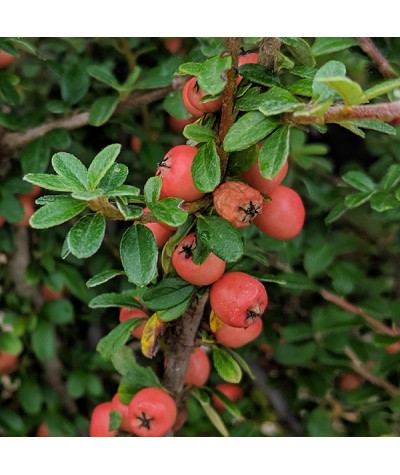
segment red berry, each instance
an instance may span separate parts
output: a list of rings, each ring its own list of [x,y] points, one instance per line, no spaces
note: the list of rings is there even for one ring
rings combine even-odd
[[[95,407],[91,417],[89,433],[90,437],[111,437],[116,436],[117,430],[109,431],[110,419],[110,412],[113,410],[111,402],[105,402],[100,404]]]
[[[303,227],[305,218],[305,211],[303,203],[299,195],[293,189],[283,186],[278,186],[270,195],[271,201],[264,201],[263,210],[262,214],[256,217],[254,221],[255,225],[263,232],[269,236],[276,239],[285,240],[292,239],[300,233]]]
[[[42,192],[42,188],[40,186],[36,185],[32,185],[32,189],[31,192],[25,194],[20,196],[24,196],[32,198],[33,200],[38,197],[41,193]]]
[[[247,171],[243,174],[241,176],[250,186],[267,195],[269,195],[278,187],[285,177],[287,173],[288,169],[288,162],[286,161],[279,172],[271,179],[267,179],[263,177],[260,172],[259,163],[257,162]]]
[[[186,125],[193,123],[193,118],[191,117],[184,119],[179,119],[172,116],[168,116],[168,124],[171,131],[178,134],[182,133],[182,132]]]
[[[4,375],[9,374],[12,372],[17,368],[19,360],[18,356],[7,353],[3,351],[0,351],[0,375]]]
[[[350,391],[357,388],[358,387],[364,383],[364,380],[360,375],[352,373],[343,373],[338,377],[337,384],[338,388],[344,391]]]
[[[194,201],[201,198],[205,195],[197,189],[194,184],[191,172],[191,167],[195,156],[198,150],[196,147],[188,145],[178,145],[169,150],[163,159],[159,164],[157,170],[156,175],[162,177],[162,184],[160,198],[171,197],[176,197],[181,198],[186,201]]]
[[[16,59],[16,57],[2,50],[0,50],[0,69],[4,69],[11,65]]]
[[[41,289],[43,297],[46,301],[53,300],[57,300],[63,297],[64,297],[65,291],[64,289],[58,290],[60,291],[54,290],[53,290],[46,285],[44,283],[41,287]]]
[[[19,199],[23,207],[24,215],[24,216],[19,222],[14,224],[18,227],[29,227],[29,221],[30,217],[34,214],[35,210],[34,205],[34,201],[32,197],[28,195],[21,195],[20,194]]]
[[[170,38],[166,38],[163,40],[164,46],[171,54],[175,54],[176,53],[181,49],[182,45],[182,38],[178,37],[172,37]]]
[[[161,247],[165,245],[165,244],[172,235],[173,231],[162,225],[161,223],[157,222],[150,222],[143,225],[148,228],[152,231],[156,241],[157,247]]]
[[[211,252],[209,254],[203,263],[199,264],[195,264],[193,261],[193,252],[197,244],[195,233],[190,233],[181,241],[173,253],[172,258],[172,262],[179,276],[192,284],[200,286],[209,285],[216,281],[225,273],[226,263]]]
[[[221,327],[219,327],[215,333],[215,339],[220,343],[225,346],[232,348],[237,348],[241,347],[254,340],[260,335],[263,327],[263,323],[261,318],[257,318],[254,323],[249,326],[245,328],[232,327],[223,323]]]
[[[215,209],[220,216],[230,222],[235,228],[240,228],[249,226],[255,217],[261,213],[263,209],[263,197],[258,191],[244,183],[234,181],[230,181],[220,185],[214,190],[213,195],[214,205]]]
[[[178,413],[176,420],[172,428],[172,431],[175,432],[179,431],[187,420],[188,412],[187,407],[183,407]]]
[[[48,427],[46,423],[42,423],[38,428],[36,434],[37,437],[50,437],[51,435]]]
[[[388,353],[391,354],[395,354],[399,352],[400,350],[400,342],[397,342],[390,345],[385,348]]]
[[[132,136],[130,140],[130,144],[131,148],[135,153],[139,154],[139,151],[140,153],[142,143],[140,138],[136,136]]]
[[[129,404],[129,417],[132,432],[138,436],[153,437],[157,437],[164,436],[174,425],[177,415],[177,409],[176,404],[172,397],[160,388],[150,387],[139,390]]]
[[[0,227],[4,225],[3,224],[5,223],[5,220],[3,216],[0,216]]]
[[[222,383],[218,385],[217,384],[216,389],[218,390],[228,398],[233,401],[239,400],[243,398],[243,390],[238,386],[234,384],[230,383]],[[219,411],[223,411],[225,408],[225,406],[221,399],[217,395],[213,394],[212,399],[215,406]]]
[[[138,308],[134,308],[122,307],[119,316],[119,320],[121,323],[127,320],[134,319],[143,319],[147,320],[149,316],[142,310]],[[131,331],[132,336],[137,337],[135,338],[141,339],[142,334],[146,323],[144,320],[144,323],[140,325]]]
[[[182,90],[182,100],[185,107],[188,112],[194,117],[198,118],[203,116],[204,112],[204,111],[197,108],[197,107],[193,106],[188,97],[189,89],[193,88],[193,82],[197,82],[195,77],[191,79],[184,85],[184,86]]]
[[[205,113],[212,113],[217,111],[221,109],[222,103],[222,98],[218,98],[207,102],[201,102],[202,98],[207,95],[206,93],[199,88],[196,77],[194,77],[188,81],[187,98],[189,102],[194,108],[199,110]]]
[[[235,327],[248,327],[265,312],[268,302],[268,297],[265,289],[261,282],[249,275],[243,272],[230,272],[225,274],[216,282],[211,286],[210,295],[210,302],[213,312],[226,324]]]
[[[200,348],[196,348],[190,357],[187,371],[185,379],[185,384],[199,387],[204,385],[208,379],[210,374],[211,368],[210,362],[204,350]]]
[[[118,393],[116,394],[115,394],[111,401],[111,403],[112,411],[116,411],[120,413],[122,417],[121,423],[120,426],[124,431],[131,432],[130,421],[128,413],[129,408],[128,404],[124,404],[120,401]]]

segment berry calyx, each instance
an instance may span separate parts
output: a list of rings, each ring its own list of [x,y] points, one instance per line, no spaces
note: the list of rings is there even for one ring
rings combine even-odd
[[[177,409],[176,404],[172,397],[160,388],[151,387],[142,389],[136,393],[129,405],[129,415],[131,431],[138,436],[151,437],[159,437],[164,435],[171,429],[175,422],[177,415]]]
[[[222,184],[215,189],[213,193],[214,207],[218,214],[223,218],[230,222],[236,228],[248,227],[252,222],[263,210],[263,197],[258,191],[242,182],[231,181]]]
[[[138,308],[134,308],[122,307],[120,311],[119,318],[120,323],[121,323],[127,320],[134,319],[143,319],[144,323],[135,328],[131,332],[132,336],[137,337],[135,338],[141,339],[142,334],[146,323],[146,321],[149,317],[147,313],[142,310]]]
[[[195,156],[198,150],[196,147],[188,145],[178,145],[169,150],[162,160],[158,165],[156,175],[162,177],[162,184],[160,198],[171,197],[179,197],[186,201],[194,201],[201,198],[205,195],[197,189],[194,184],[191,172],[191,167]]]
[[[117,430],[109,431],[110,419],[110,412],[113,410],[111,402],[105,402],[96,406],[93,411],[91,418],[90,423],[89,433],[90,437],[111,437],[116,436]]]
[[[221,321],[229,326],[246,328],[255,322],[264,312],[268,303],[268,295],[263,285],[255,278],[243,272],[237,271],[224,274],[220,279],[211,286],[210,295],[210,300],[211,308]]]
[[[254,340],[260,335],[263,327],[263,323],[261,318],[257,318],[252,324],[245,328],[232,327],[221,322],[221,325],[214,334],[216,341],[227,347],[233,348],[237,348],[241,347]]]
[[[210,374],[211,368],[210,362],[207,355],[204,350],[200,348],[196,348],[190,356],[189,363],[185,379],[185,385],[197,386],[199,387],[204,385],[208,379]]]
[[[265,178],[261,175],[258,160],[250,169],[241,175],[241,178],[252,187],[264,194],[269,195],[278,187],[285,177],[287,173],[288,169],[288,162],[286,161],[279,172],[275,176],[270,179]]]
[[[214,254],[210,252],[206,259],[200,264],[195,264],[193,261],[193,253],[197,245],[195,233],[189,233],[178,245],[172,255],[172,263],[179,276],[191,284],[201,286],[209,285],[216,281],[224,274],[226,266],[225,262]]]
[[[255,225],[264,233],[273,238],[283,240],[288,240],[293,238],[299,234],[303,228],[305,217],[305,209],[302,200],[298,194],[290,188],[283,186],[279,186],[269,194],[272,201],[264,201],[262,214],[256,217],[254,221]]]
[[[230,383],[221,383],[216,386],[216,389],[226,396],[228,398],[233,401],[239,400],[243,398],[243,390],[237,385]],[[222,411],[225,409],[225,406],[221,399],[215,394],[212,395],[212,400],[217,410]]]

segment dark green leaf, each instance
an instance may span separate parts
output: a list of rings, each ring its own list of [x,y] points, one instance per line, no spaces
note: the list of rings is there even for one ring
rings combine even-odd
[[[87,68],[88,74],[92,77],[114,89],[119,89],[120,85],[114,75],[107,67],[99,65],[92,65]]]
[[[274,132],[265,140],[263,145],[261,148],[259,156],[259,164],[261,175],[265,178],[270,179],[280,171],[288,157],[289,153],[290,126],[286,125],[281,127]]]
[[[214,408],[210,404],[209,396],[205,397],[198,391],[193,391],[192,394],[199,403],[209,419],[214,426],[219,432],[222,436],[227,437],[230,435],[223,421],[219,415]]]
[[[198,124],[190,124],[185,127],[183,131],[183,135],[188,139],[198,143],[205,142],[212,140],[216,137],[216,133],[208,127]]]
[[[68,377],[66,385],[69,396],[75,399],[83,396],[85,392],[86,380],[86,374],[79,370],[77,371],[72,371]]]
[[[40,413],[42,406],[43,401],[42,392],[40,386],[32,378],[28,377],[24,377],[21,382],[21,384],[18,392],[21,405],[25,412],[32,415]]]
[[[233,263],[239,260],[242,256],[244,251],[242,239],[238,231],[227,221],[219,217],[214,217],[201,217],[198,222],[197,235],[206,247],[221,259],[228,263]]]
[[[106,123],[111,117],[119,103],[119,96],[114,94],[115,95],[104,96],[97,99],[92,105],[90,109],[89,120],[89,124],[97,127],[102,125]]]
[[[176,55],[171,57],[166,60],[162,61],[160,65],[150,69],[146,72],[143,73],[143,79],[140,79],[136,84],[136,89],[154,89],[164,87],[171,85],[173,78],[175,72],[182,60],[179,56]]]
[[[43,321],[39,321],[37,328],[33,331],[31,335],[32,347],[33,351],[38,359],[42,362],[49,360],[55,356],[55,343],[54,334],[52,326],[48,322],[41,320]]]
[[[283,344],[277,347],[274,352],[275,358],[279,363],[288,366],[304,366],[311,362],[316,355],[318,348],[315,342],[310,342],[302,344]]]
[[[146,202],[155,203],[159,198],[160,193],[162,184],[162,180],[161,177],[155,176],[148,179],[144,186],[144,194]]]
[[[374,190],[376,186],[374,182],[368,175],[361,171],[350,171],[341,177],[346,183],[360,191],[369,192]]]
[[[339,434],[333,429],[333,420],[331,414],[327,410],[320,407],[317,407],[308,415],[306,424],[307,426],[308,435],[312,437],[333,437]]]
[[[118,270],[106,270],[94,276],[87,281],[86,284],[89,288],[97,286],[110,280],[117,276],[124,275],[126,274],[122,271]]]
[[[287,90],[292,94],[301,96],[310,97],[312,96],[312,83],[313,83],[312,79],[308,78],[305,78],[298,80],[287,87]]]
[[[219,94],[224,88],[227,82],[226,75],[227,70],[229,70],[231,66],[231,57],[229,56],[221,57],[217,56],[212,58],[211,58],[202,63],[199,71],[197,75],[197,81],[199,86],[206,94],[213,95]]]
[[[157,311],[157,315],[160,320],[165,322],[169,322],[174,320],[178,318],[183,315],[183,314],[188,308],[191,302],[193,293],[187,298],[187,299],[173,307],[163,310],[161,310]]]
[[[113,144],[106,147],[98,153],[91,163],[88,170],[88,182],[90,189],[94,189],[112,166],[121,150],[121,145],[117,144]]]
[[[143,208],[139,206],[131,205],[125,205],[120,198],[119,199],[118,196],[116,201],[118,210],[121,212],[126,220],[134,220],[139,218],[143,213]]]
[[[99,187],[106,192],[111,191],[119,187],[123,184],[129,173],[129,169],[126,165],[119,163],[114,163],[103,178],[100,180]]]
[[[71,139],[70,134],[66,129],[57,128],[52,130],[45,135],[45,140],[48,145],[53,148],[58,149],[66,149],[70,147],[71,143]]]
[[[314,77],[313,86],[313,96],[321,102],[322,102],[328,99],[333,99],[337,98],[337,93],[331,88],[319,80],[322,79],[332,77],[345,77],[346,73],[346,68],[344,64],[338,61],[330,61],[326,63],[319,69]]]
[[[357,192],[346,196],[345,199],[344,203],[347,208],[352,209],[360,206],[370,199],[374,192]]]
[[[163,103],[164,109],[173,117],[179,119],[187,119],[191,116],[186,109],[183,103],[182,98],[182,94],[180,90],[176,90],[178,91],[173,91],[166,96]]]
[[[345,203],[340,203],[340,204],[334,207],[328,214],[324,220],[327,225],[332,223],[337,220],[347,211],[347,207],[343,204]]]
[[[279,113],[292,111],[304,107],[291,93],[284,89],[279,87],[275,87],[270,89],[267,93],[263,94],[263,102],[259,105],[258,110],[264,114],[265,116],[269,116],[279,114]]]
[[[79,184],[78,187],[75,183],[64,177],[61,177],[57,175],[36,173],[31,173],[24,176],[23,179],[28,182],[39,186],[45,189],[56,191],[70,192],[82,189],[82,188]]]
[[[315,39],[311,49],[312,49],[314,56],[319,56],[333,53],[348,49],[353,46],[357,46],[358,44],[356,38],[346,37],[319,37]]]
[[[304,267],[310,277],[314,277],[319,274],[325,271],[331,265],[335,258],[335,247],[331,243],[327,242],[318,246],[314,246],[307,250],[304,255]]]
[[[212,357],[214,366],[220,377],[224,380],[231,383],[240,383],[242,376],[242,372],[240,367],[236,361],[224,350],[214,346],[212,353]]]
[[[154,372],[150,367],[144,367],[138,364],[131,350],[127,346],[122,346],[118,351],[114,353],[111,359],[115,368],[122,376],[126,377],[125,380],[128,384],[135,387],[136,391],[144,387],[161,387],[160,381]]]
[[[24,173],[42,173],[46,171],[50,160],[50,151],[49,147],[43,138],[33,140],[33,141],[26,146],[22,151],[20,157],[21,161],[22,169]]]
[[[8,194],[0,195],[0,216],[4,217],[7,222],[14,223],[18,223],[24,216],[24,211],[21,202],[16,198],[14,194],[6,193]]]
[[[72,304],[69,300],[60,298],[62,299],[53,300],[45,302],[41,310],[48,321],[58,324],[64,324],[73,322],[74,318],[74,308]]]
[[[400,207],[400,201],[391,193],[386,192],[382,191],[383,192],[378,192],[373,194],[371,198],[371,208],[376,211],[381,213],[392,209]]]
[[[238,152],[232,152],[229,156],[229,160],[228,165],[229,175],[234,176],[240,175],[247,171],[255,164],[258,159],[259,155],[259,148],[256,144],[246,149]]]
[[[122,414],[118,411],[112,410],[111,412],[110,410],[109,420],[110,420],[108,428],[109,431],[113,431],[118,429],[119,428],[122,421]]]
[[[72,295],[79,299],[83,302],[87,303],[89,299],[89,295],[82,275],[80,271],[74,266],[62,263],[59,263],[57,266],[63,277],[65,284]]]
[[[153,234],[151,230],[141,224],[135,224],[126,230],[121,240],[120,249],[121,261],[129,281],[139,286],[146,285],[153,279],[156,271],[158,254],[156,242]]]
[[[64,223],[77,215],[86,208],[86,204],[72,198],[66,198],[66,199],[53,202],[46,205],[36,211],[30,219],[30,224],[33,228],[42,229],[52,227]]]
[[[252,145],[256,144],[278,127],[279,123],[274,119],[265,117],[261,112],[249,112],[242,116],[230,129],[224,140],[224,149],[228,152],[244,150]]]
[[[283,328],[281,334],[283,339],[288,343],[292,342],[299,341],[306,339],[311,339],[313,336],[313,332],[311,326],[307,324],[303,323],[297,323],[299,324],[288,325]]]
[[[129,338],[133,329],[137,327],[143,323],[140,319],[130,319],[118,325],[107,335],[100,340],[96,348],[104,359],[107,360],[111,359],[114,354],[123,346]]]
[[[199,74],[202,64],[203,63],[193,62],[188,62],[180,65],[178,71],[175,73],[178,75],[185,75],[196,76]]]
[[[386,191],[398,185],[400,181],[400,164],[394,164],[389,167],[389,168],[385,175],[382,179],[380,183],[380,186]]]
[[[315,64],[315,60],[310,46],[307,41],[302,38],[291,38],[290,44],[286,44],[287,48],[295,59],[302,64],[309,67],[313,67]]]
[[[280,79],[278,75],[269,69],[265,66],[260,64],[253,64],[247,63],[240,66],[238,71],[241,76],[246,79],[252,82],[268,87],[279,86],[280,84]]]
[[[208,193],[213,191],[217,187],[221,180],[220,159],[214,142],[211,141],[200,147],[194,158],[191,169],[191,171],[194,183],[197,189],[204,193]]]
[[[61,78],[60,84],[61,90],[61,95],[63,100],[70,105],[78,103],[86,94],[89,88],[90,82],[89,77],[84,69],[79,62],[68,66],[65,70]]]
[[[10,354],[16,355],[22,352],[23,346],[22,341],[13,333],[9,332],[5,332],[0,334],[0,350]]]
[[[18,105],[20,101],[19,95],[15,88],[11,83],[7,75],[3,73],[0,73],[0,101],[9,105],[14,106]]]
[[[11,435],[24,436],[26,431],[25,427],[24,420],[20,415],[13,411],[5,407],[0,407],[0,427],[4,428],[7,432],[9,431]]]
[[[364,119],[362,120],[352,120],[351,122],[352,124],[361,128],[364,128],[377,131],[383,133],[385,133],[391,135],[396,135],[396,128],[386,123],[376,120],[370,120]]]
[[[69,182],[74,183],[76,191],[81,190],[86,190],[88,186],[87,169],[80,160],[73,155],[69,153],[63,152],[59,152],[52,156],[52,165],[56,173],[61,177],[66,178]]]
[[[182,279],[177,277],[178,278],[166,278],[155,285],[146,289],[143,295],[143,301],[148,307],[154,310],[163,310],[172,308],[186,301],[193,294],[195,287]]]
[[[170,198],[165,198],[155,203],[147,203],[150,210],[153,215],[160,221],[170,226],[176,227],[182,225],[186,220],[188,216],[188,213],[180,208],[180,206],[182,203],[182,199],[169,197]]]
[[[314,291],[318,290],[318,286],[310,279],[305,275],[298,272],[294,272],[292,273],[288,273],[278,274],[277,277],[278,278],[285,280],[286,284],[285,284],[288,289],[299,290],[303,291],[308,290]]]
[[[139,308],[141,307],[137,300],[129,293],[106,293],[97,296],[92,299],[89,303],[89,308],[98,308],[121,307],[126,307]]]
[[[71,253],[78,258],[86,258],[91,256],[97,252],[100,247],[104,237],[106,224],[104,216],[100,213],[92,213],[83,217],[73,225],[68,234],[68,246]]]

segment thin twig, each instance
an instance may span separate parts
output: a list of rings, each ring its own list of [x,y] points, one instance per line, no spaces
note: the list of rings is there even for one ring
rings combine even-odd
[[[396,77],[396,75],[388,61],[381,52],[375,45],[372,40],[368,37],[359,37],[357,39],[359,44],[361,48],[369,57],[376,66],[383,77],[388,78],[392,78]]]
[[[359,374],[366,380],[373,384],[386,390],[391,396],[395,397],[400,395],[400,389],[396,387],[387,381],[376,376],[369,372],[362,363],[354,351],[350,347],[346,346],[344,351],[351,361],[353,369]]]

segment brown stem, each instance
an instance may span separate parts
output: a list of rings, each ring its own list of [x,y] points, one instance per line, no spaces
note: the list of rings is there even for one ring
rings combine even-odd
[[[221,119],[218,138],[219,143],[222,144],[224,139],[233,123],[234,100],[237,87],[236,81],[239,53],[240,55],[241,38],[233,37],[228,39],[228,47],[227,52],[232,58],[232,63],[231,68],[227,73],[227,83],[224,89],[222,97]],[[229,155],[229,153],[222,149],[224,148],[219,146],[219,153],[221,164],[222,175],[224,175],[227,166]]]
[[[16,249],[9,261],[9,270],[11,278],[14,283],[16,291],[20,296],[31,299],[37,311],[39,310],[43,303],[43,298],[38,288],[27,284],[25,277],[25,273],[31,259],[30,257],[29,234],[27,228],[21,228],[15,227]],[[63,370],[61,362],[57,356],[56,356],[42,364],[45,379],[50,386],[58,393],[64,405],[69,413],[74,414],[78,413],[78,408],[74,400],[68,396],[65,383],[62,378]]]
[[[356,106],[331,106],[321,117],[309,116],[297,116],[293,114],[282,114],[282,120],[284,123],[311,124],[316,124],[335,123],[348,120],[373,119],[389,122],[400,116],[400,101],[395,101],[389,103],[389,102]]]
[[[396,387],[387,381],[376,376],[369,372],[360,360],[356,354],[350,347],[346,346],[344,351],[351,361],[353,369],[359,374],[366,380],[373,384],[386,390],[391,396],[395,397],[400,395],[400,389]]]
[[[208,297],[208,291],[199,298],[195,298],[187,311],[178,319],[173,322],[168,328],[168,333],[165,338],[167,346],[167,364],[163,379],[163,386],[170,391],[177,404],[178,408],[182,407],[183,403],[183,395],[184,383],[190,356],[195,345],[196,336]]]
[[[397,77],[395,73],[387,60],[369,37],[359,37],[357,39],[360,47],[369,57],[376,66],[383,77],[388,78],[392,78]]]
[[[106,197],[103,196],[98,198],[91,200],[87,202],[88,207],[93,211],[101,213],[105,218],[113,220],[125,220],[124,215],[114,206],[110,203]]]
[[[400,336],[400,329],[393,329],[389,327],[370,315],[366,312],[360,308],[348,302],[344,299],[325,289],[321,288],[319,292],[322,297],[326,300],[336,305],[345,310],[361,317],[373,328],[380,333],[395,337]]]
[[[278,56],[277,54],[279,50],[281,45],[281,41],[277,38],[273,37],[266,37],[262,39],[259,50],[259,57],[258,64],[264,65],[270,69],[275,70],[277,64]]]
[[[53,129],[62,128],[68,130],[72,130],[83,127],[89,124],[89,112],[79,112],[63,118],[57,119],[28,130],[19,132],[10,132],[2,135],[0,143],[0,148],[4,154],[23,147],[32,141],[44,135]],[[162,88],[153,90],[137,91],[132,94],[126,101],[121,102],[114,113],[114,116],[122,113],[134,108],[149,104],[158,100],[164,97],[173,90],[172,86]],[[179,87],[180,84],[175,84],[175,87]]]
[[[132,70],[133,71],[136,66],[136,59],[135,55],[133,51],[129,45],[129,38],[125,37],[121,38],[120,37],[119,43],[121,52],[125,57],[129,66],[130,70]]]

